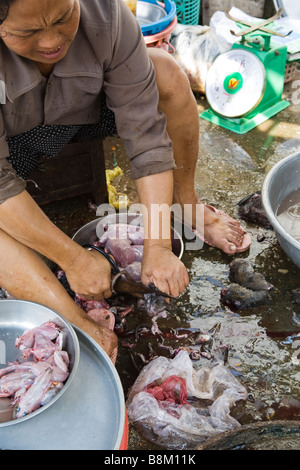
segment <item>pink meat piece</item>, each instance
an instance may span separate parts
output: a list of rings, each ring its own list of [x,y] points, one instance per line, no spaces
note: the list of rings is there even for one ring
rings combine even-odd
[[[54,322],[48,321],[38,327],[35,327],[31,329],[26,330],[23,334],[16,339],[15,345],[22,351],[24,359],[28,359],[31,354],[32,348],[34,348],[36,341],[36,336],[41,337],[41,336],[51,342],[53,340],[58,337],[59,331],[57,326]]]
[[[53,367],[52,368],[52,378],[53,382],[59,382],[64,383],[67,379],[69,375],[69,373],[68,369],[64,370],[61,367],[55,366]]]
[[[77,294],[75,294],[75,303],[83,310],[87,313],[88,312],[93,309],[103,308],[107,309],[110,307],[108,303],[104,300],[99,301],[95,300],[87,300],[83,297]]]
[[[15,344],[21,351],[27,350],[33,347],[34,341],[34,330],[32,329],[28,330],[26,330],[22,335],[17,337]]]
[[[140,227],[140,229],[128,233],[128,237],[132,244],[141,246],[144,245],[144,231],[142,227]]]
[[[16,416],[18,419],[34,411],[40,407],[43,399],[48,391],[51,387],[52,383],[51,367],[49,367],[36,378],[30,388],[26,392],[22,394],[19,400]]]
[[[125,316],[134,311],[134,305],[132,305],[128,307],[118,307],[118,316],[121,318],[125,317]]]
[[[139,281],[141,280],[141,262],[137,261],[134,262],[126,266],[126,270],[134,280]]]
[[[63,387],[65,385],[61,382],[57,382],[57,383],[51,385],[50,389],[47,391],[43,398],[41,402],[41,406],[43,406],[50,402],[57,394]]]
[[[160,386],[154,383],[149,384],[146,388],[146,391],[151,394],[155,397],[157,401],[166,401],[178,404],[183,405],[188,403],[187,398],[187,393],[186,384],[184,379],[175,375],[172,375],[165,380]],[[177,389],[179,385],[179,390]]]
[[[68,351],[55,351],[55,352],[53,356],[54,360],[54,364],[55,364],[63,370],[66,371],[68,370],[69,362],[70,364],[69,356],[67,352]]]
[[[135,257],[135,261],[137,262],[141,262],[143,257],[143,252],[144,246],[142,245],[132,245],[132,250],[134,251]]]
[[[6,374],[10,373],[11,372],[23,370],[30,370],[32,366],[32,365],[36,364],[32,361],[27,361],[23,363],[15,362],[16,363],[12,363],[8,366],[0,370],[0,378]]]
[[[57,350],[62,350],[63,348],[66,336],[66,333],[62,331],[60,331],[55,341],[55,345]]]
[[[50,364],[46,361],[42,361],[42,360],[34,363],[34,364],[32,367],[32,372],[36,378],[38,376],[44,371],[49,369],[49,367],[52,367],[52,364]]]
[[[41,325],[41,326],[34,328],[34,332],[38,332],[42,334],[45,337],[51,340],[53,340],[57,337],[59,333],[59,329],[57,325],[53,322],[49,321]]]
[[[8,374],[4,376],[0,379],[0,398],[7,397],[14,395],[19,389],[28,389],[32,384],[34,380],[34,374],[29,370],[20,370]]]
[[[63,382],[66,380],[69,374],[69,368],[68,370],[69,362],[69,357],[67,352],[65,351],[55,351],[54,355],[53,356],[54,362],[52,370],[52,377],[54,381]]]
[[[35,334],[35,339],[34,343],[33,348],[31,348],[30,352],[34,357],[37,361],[46,359],[52,355],[57,349],[57,345],[38,331],[36,331]]]
[[[104,247],[105,245],[105,243],[102,243],[99,239],[97,240],[92,243],[94,245],[92,246],[99,247]]]
[[[23,335],[19,336],[16,341],[16,345],[22,350],[23,356],[27,359],[31,354],[36,361],[30,361],[9,363],[7,366],[0,370],[0,397],[9,397],[13,398],[12,405],[18,404],[18,410],[16,416],[18,418],[34,411],[42,405],[49,402],[58,392],[62,387],[69,375],[69,357],[67,351],[62,350],[63,338],[64,334],[55,323],[49,321],[38,327],[25,331]]]
[[[135,261],[135,253],[131,246],[130,240],[127,239],[123,240],[113,240],[109,239],[106,244],[105,248],[107,252],[113,256],[118,266],[124,268]]]
[[[100,246],[105,246],[108,240],[122,240],[129,239],[132,244],[136,244],[141,245],[144,243],[144,230],[142,226],[132,225],[119,223],[121,224],[111,224],[107,226],[106,230],[103,234],[99,239]]]
[[[40,375],[41,373],[50,368],[51,369],[52,379],[54,381],[61,382],[65,382],[69,374],[68,366],[69,364],[69,359],[67,351],[55,351],[53,355],[52,355],[45,361],[39,361],[35,363],[32,367],[32,373],[36,376]]]

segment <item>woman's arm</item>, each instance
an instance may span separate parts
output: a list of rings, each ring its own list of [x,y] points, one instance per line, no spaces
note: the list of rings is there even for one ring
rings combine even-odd
[[[170,208],[172,204],[173,184],[173,172],[169,171],[141,178],[137,180],[137,188],[141,204],[144,210],[143,214],[144,224],[147,234],[144,245],[144,252],[142,266],[142,281],[146,284],[152,282],[162,291],[170,294],[176,297],[184,291],[189,282],[188,274],[184,265],[177,256],[172,253],[170,232],[171,222],[171,217]],[[162,210],[160,213],[159,206]]]
[[[38,252],[54,262],[64,270],[73,291],[88,298],[100,299],[111,296],[110,285],[110,277],[111,269],[108,261],[100,254],[94,251],[89,251],[83,248],[71,239],[53,224],[30,196],[26,190],[19,194],[4,201],[0,206],[0,228],[22,244]]]

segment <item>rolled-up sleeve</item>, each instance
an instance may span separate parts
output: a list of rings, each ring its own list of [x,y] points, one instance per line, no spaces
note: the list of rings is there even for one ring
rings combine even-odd
[[[9,198],[14,196],[20,193],[25,189],[26,185],[25,181],[20,177],[16,173],[7,159],[9,156],[9,149],[6,140],[6,135],[3,124],[2,116],[0,115],[0,175],[0,203],[2,203]]]
[[[104,90],[106,94],[108,107],[114,112],[118,133],[124,143],[126,152],[131,164],[131,176],[135,179],[152,174],[158,173],[172,169],[176,167],[173,155],[172,143],[166,131],[166,117],[158,108],[158,101],[159,97],[155,77],[155,69],[149,57],[145,43],[138,23],[128,8],[121,2],[112,2],[116,11],[112,11],[112,18],[117,18],[111,30],[112,38],[112,61],[104,72]]]

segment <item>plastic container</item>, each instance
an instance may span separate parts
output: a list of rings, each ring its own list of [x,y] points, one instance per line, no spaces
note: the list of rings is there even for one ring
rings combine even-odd
[[[197,25],[199,24],[200,8],[201,0],[175,0],[176,8],[178,23],[182,24]]]
[[[155,47],[162,48],[167,51],[167,52],[172,53],[174,52],[174,48],[169,42],[173,31],[176,27],[177,23],[177,17],[175,17],[168,27],[158,33],[157,33],[153,35],[144,36],[145,44],[146,42],[147,47]]]
[[[140,12],[144,11],[145,7],[149,10],[149,14],[150,22],[145,23],[145,19],[144,12],[141,18],[141,28],[143,36],[153,35],[162,31],[169,26],[176,16],[176,3],[170,0],[165,0],[164,3],[153,0],[149,0],[142,2],[137,1],[137,9],[136,16],[139,23]],[[157,21],[151,22],[151,4],[154,8],[159,7],[163,7],[166,13],[166,15],[161,18]]]
[[[125,409],[125,419],[124,430],[120,446],[119,450],[127,450],[128,446],[129,434],[129,429],[128,416],[126,408]]]

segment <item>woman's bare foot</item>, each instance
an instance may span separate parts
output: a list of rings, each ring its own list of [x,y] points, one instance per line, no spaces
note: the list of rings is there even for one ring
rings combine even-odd
[[[184,223],[192,227],[193,231],[198,235],[200,239],[211,246],[217,247],[227,254],[233,254],[247,250],[249,247],[251,242],[251,238],[238,222],[212,206],[205,204],[199,202],[198,198],[191,203],[184,203],[182,211],[183,218]]]
[[[203,240],[210,245],[219,248],[227,254],[235,254],[233,253],[244,251],[249,248],[251,241],[249,236],[246,231],[242,228],[238,222],[225,214],[208,205],[204,205],[204,235]]]

